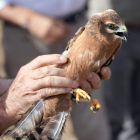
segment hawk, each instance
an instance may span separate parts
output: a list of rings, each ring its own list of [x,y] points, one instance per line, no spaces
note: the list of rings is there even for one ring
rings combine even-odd
[[[80,28],[76,33],[74,37],[70,40],[65,50],[62,54],[68,57],[68,62],[65,64],[57,66],[58,67],[66,70],[66,77],[75,80],[79,83],[91,72],[99,73],[101,66],[108,66],[112,61],[115,57],[122,44],[122,40],[127,40],[124,33],[127,33],[127,29],[121,17],[113,10],[109,9],[101,13],[96,14],[89,20],[85,26]],[[76,95],[75,99],[72,98],[72,94],[69,93],[61,95],[50,97],[46,99],[42,99],[35,103],[31,109],[27,112],[23,118],[16,123],[14,128],[4,134],[4,138],[19,139],[23,140],[24,139],[50,140],[60,140],[63,132],[65,123],[72,109],[73,101],[74,100],[78,102],[91,102],[92,104],[90,108],[93,112],[97,112],[100,108],[99,102],[95,99],[91,99],[91,96],[80,88],[76,89],[73,89],[73,91]]]

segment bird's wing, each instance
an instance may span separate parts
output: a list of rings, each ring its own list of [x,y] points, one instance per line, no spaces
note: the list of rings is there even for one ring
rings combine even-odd
[[[112,62],[115,58],[116,55],[121,47],[122,43],[121,42],[115,50],[113,54],[112,55],[103,66],[107,66],[108,67]]]
[[[85,26],[81,27],[79,29],[75,34],[73,38],[69,41],[67,46],[65,50],[66,51],[70,48],[71,48],[76,39],[80,36],[85,29]]]
[[[32,108],[26,115],[26,116],[24,117],[15,125],[14,129],[11,130],[5,133],[3,137],[7,137],[16,138],[18,135],[18,137],[22,137],[24,134],[28,133],[34,129],[41,121],[44,114],[45,108],[45,104],[44,99],[42,99],[37,102],[35,104]]]

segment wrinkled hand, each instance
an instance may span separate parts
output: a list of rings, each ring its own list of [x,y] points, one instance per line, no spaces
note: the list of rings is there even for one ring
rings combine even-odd
[[[61,21],[59,20],[48,17],[42,16],[44,15],[34,14],[31,19],[30,23],[29,30],[32,34],[48,43],[49,44],[56,44],[61,42],[61,41],[69,36],[71,31],[70,32],[70,27]]]
[[[108,80],[110,78],[111,74],[111,70],[107,67],[102,67],[100,71],[100,75],[101,75],[99,78],[98,74],[97,74],[93,72],[88,75],[87,78],[82,81],[80,85],[82,89],[86,91],[87,93],[91,93],[93,89],[99,89],[101,85],[101,79],[104,80]]]
[[[66,57],[59,55],[43,55],[45,56],[40,56],[38,57],[28,64],[22,67],[16,77],[8,91],[5,95],[5,110],[8,115],[11,119],[11,122],[15,123],[16,121],[20,119],[22,114],[26,113],[33,103],[40,99],[55,95],[62,94],[66,93],[70,91],[74,88],[78,87],[78,83],[69,79],[68,80],[65,76],[65,71],[62,69],[57,68],[49,66],[50,65],[66,63],[67,60]]]

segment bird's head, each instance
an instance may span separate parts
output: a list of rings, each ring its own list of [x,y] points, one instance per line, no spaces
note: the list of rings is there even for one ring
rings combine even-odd
[[[119,39],[127,41],[126,36],[125,36],[127,33],[127,29],[123,20],[114,10],[108,9],[110,10],[107,10],[102,13],[98,13],[93,16],[87,25],[87,26],[90,30],[89,31],[90,33],[95,35],[96,37],[97,38],[110,40],[110,39],[113,40]]]

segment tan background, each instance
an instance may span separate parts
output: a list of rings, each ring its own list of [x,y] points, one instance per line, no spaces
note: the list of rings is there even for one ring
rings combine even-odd
[[[6,74],[4,68],[4,61],[5,57],[4,59],[4,54],[2,46],[2,24],[3,24],[1,20],[0,21],[0,77],[4,78],[5,76],[6,78]]]

